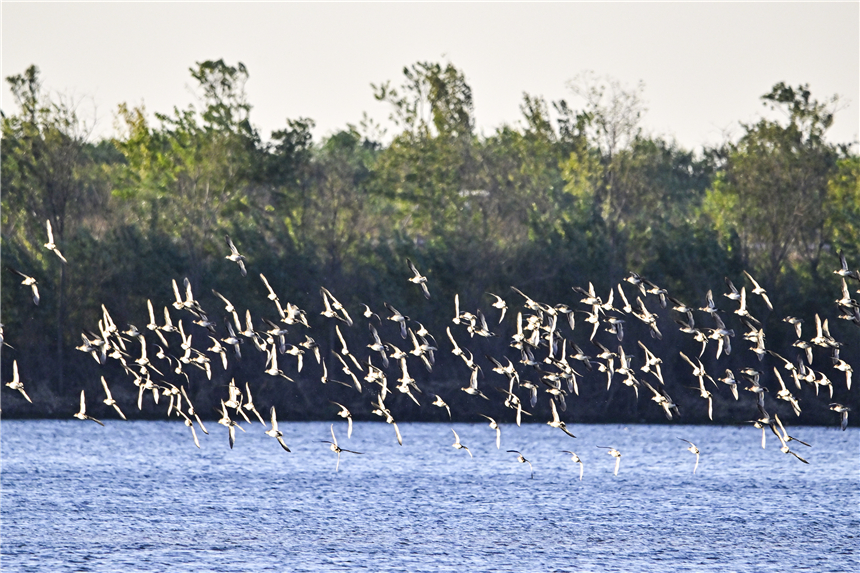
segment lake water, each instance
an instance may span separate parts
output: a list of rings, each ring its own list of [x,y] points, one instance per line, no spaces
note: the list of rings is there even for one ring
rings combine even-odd
[[[318,440],[330,439],[329,423],[281,423],[289,455],[256,424],[238,433],[235,449],[229,450],[226,429],[210,421],[199,451],[182,423],[106,421],[105,429],[87,421],[2,421],[2,537],[0,567],[4,571],[618,571],[860,571],[860,430],[793,426],[789,433],[813,445],[795,448],[811,465],[781,453],[771,433],[765,450],[760,449],[761,432],[751,427],[572,425],[575,440],[546,425],[502,426],[502,450],[495,449],[495,433],[484,424],[400,424],[405,445],[397,445],[392,427],[383,423],[357,423],[349,440],[344,422],[334,424],[340,445],[364,455],[342,454],[339,472],[335,473],[336,455]],[[623,453],[618,477],[613,476],[614,459],[596,446],[614,446]],[[677,437],[692,440],[702,451],[699,469],[692,475],[695,457]],[[579,469],[561,449],[573,449],[584,461],[584,480],[579,482]],[[505,449],[520,449],[535,467],[533,480],[528,467]],[[475,456],[453,448],[452,426]]]

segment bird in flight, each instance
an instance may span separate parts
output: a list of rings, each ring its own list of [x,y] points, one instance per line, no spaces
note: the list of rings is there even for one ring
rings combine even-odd
[[[283,449],[287,452],[291,452],[291,451],[284,441],[283,438],[283,433],[278,429],[278,425],[276,415],[276,411],[274,405],[270,409],[271,422],[272,428],[265,432],[268,436],[276,438]]]
[[[495,430],[496,434],[496,441],[497,449],[500,449],[500,440],[501,432],[499,424],[492,418],[483,414],[478,414],[490,421],[489,426],[491,429]]]
[[[431,297],[429,290],[427,286],[427,278],[420,273],[411,260],[407,258],[407,262],[411,270],[414,274],[414,276],[408,279],[412,283],[420,285],[422,291],[425,298],[429,300]]]
[[[78,413],[74,414],[74,417],[81,420],[91,420],[97,423],[102,426],[105,426],[102,422],[93,417],[86,415],[85,395],[85,391],[82,389],[80,397],[80,409]]]
[[[681,440],[689,444],[691,446],[686,449],[696,455],[696,460],[694,468],[693,473],[694,475],[698,466],[699,460],[700,450],[691,442],[682,438],[678,438]]]
[[[609,450],[607,453],[615,458],[616,460],[614,472],[614,475],[617,476],[620,464],[621,453],[616,449],[611,447],[601,446],[596,447]]]
[[[455,443],[451,446],[457,449],[465,449],[469,454],[471,459],[474,457],[468,447],[461,443],[458,435],[454,429],[451,429],[455,437]]]
[[[48,237],[48,242],[44,244],[45,248],[55,253],[64,264],[68,263],[65,258],[61,253],[55,244],[50,220],[46,220],[47,233]]]
[[[39,291],[38,286],[36,279],[12,268],[8,267],[11,271],[23,277],[22,285],[31,287],[32,292],[33,296],[33,300],[34,304],[38,306],[40,299]]]
[[[337,453],[337,457],[336,472],[339,471],[339,464],[340,454],[344,452],[362,455],[362,453],[360,452],[348,450],[339,447],[337,443],[336,437],[333,429],[333,423],[330,429],[331,429],[332,441],[325,440],[321,442],[330,444],[330,449]]]
[[[530,467],[531,473],[531,478],[529,479],[533,479],[534,476],[533,467],[530,461],[525,458],[519,451],[513,450],[509,450],[506,452],[510,453],[514,453],[518,454],[518,456],[517,461],[521,463],[528,463]]]
[[[578,463],[580,466],[580,481],[582,481],[583,474],[584,468],[583,463],[577,454],[571,451],[563,450],[562,453],[566,453],[571,455],[571,458],[574,463]]]
[[[18,390],[23,396],[26,400],[32,404],[32,401],[25,391],[23,384],[20,380],[17,363],[17,360],[13,360],[13,380],[5,384],[13,390]]]
[[[231,254],[226,256],[225,258],[230,261],[235,262],[239,265],[241,273],[243,277],[247,276],[247,273],[244,262],[246,258],[238,252],[238,250],[230,238],[229,235],[225,235],[226,240],[231,251]]]

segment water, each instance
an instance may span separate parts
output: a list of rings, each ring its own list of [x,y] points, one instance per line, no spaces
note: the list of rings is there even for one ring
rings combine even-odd
[[[814,446],[795,448],[811,465],[779,452],[776,437],[769,434],[766,450],[760,448],[760,432],[750,427],[573,425],[576,441],[545,425],[502,426],[502,451],[495,450],[495,433],[484,424],[401,424],[405,446],[396,445],[393,428],[383,423],[356,423],[352,439],[347,441],[345,422],[334,424],[341,446],[364,454],[342,454],[339,473],[334,473],[336,456],[317,440],[330,439],[328,423],[283,423],[281,428],[293,452],[288,454],[256,424],[238,432],[235,450],[228,449],[226,429],[211,422],[198,450],[182,423],[107,421],[107,427],[73,420],[2,422],[2,539],[0,565],[3,571],[603,571],[860,571],[860,431],[796,426],[789,431]],[[703,452],[696,476],[691,475],[695,459],[678,436],[694,441]],[[618,477],[612,475],[615,460],[597,446],[614,446],[623,453]],[[560,449],[573,449],[584,459],[584,480],[579,482],[579,469]],[[520,449],[535,467],[532,481],[528,468],[505,449]],[[476,456],[453,448],[452,426]]]

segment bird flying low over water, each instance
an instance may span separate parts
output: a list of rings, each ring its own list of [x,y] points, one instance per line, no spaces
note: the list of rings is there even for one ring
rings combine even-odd
[[[531,471],[531,479],[533,479],[534,475],[533,467],[530,461],[525,458],[519,451],[515,450],[507,450],[508,453],[516,453],[518,456],[517,461],[521,463],[528,463]]]
[[[465,449],[469,454],[471,459],[474,457],[468,447],[461,443],[458,435],[454,429],[451,429],[455,437],[455,443],[451,446],[457,449]]]
[[[609,450],[607,453],[612,456],[616,459],[614,473],[617,476],[620,464],[621,453],[616,449],[611,447],[601,446],[596,447]]]
[[[266,431],[266,435],[277,439],[282,448],[287,452],[291,452],[291,451],[283,439],[283,433],[279,430],[276,415],[276,411],[274,405],[270,409],[271,424],[272,428]]]
[[[832,403],[829,405],[829,409],[841,415],[841,430],[844,431],[846,430],[848,423],[848,413],[851,409],[839,403]]]
[[[574,463],[578,463],[580,466],[580,475],[579,480],[582,481],[583,476],[584,466],[582,461],[577,454],[571,451],[563,450],[562,449],[562,453],[565,453],[571,455],[571,458]]]
[[[13,390],[18,390],[23,396],[26,400],[32,404],[32,401],[25,391],[23,383],[20,381],[17,360],[13,360],[13,379],[9,382],[6,383],[6,385]]]
[[[112,406],[123,420],[127,419],[121,410],[119,406],[112,396],[104,376],[101,376],[101,382],[106,394],[106,399],[102,401],[108,406]]]
[[[691,446],[686,449],[696,455],[696,460],[695,465],[693,470],[693,474],[695,474],[699,463],[699,459],[700,451],[693,443],[683,438],[678,439],[685,442]]]
[[[333,428],[333,423],[330,428],[331,430],[332,441],[325,440],[320,442],[330,444],[330,449],[335,452],[337,455],[336,472],[339,471],[339,466],[340,454],[344,452],[362,455],[362,453],[360,452],[348,450],[339,447],[337,443],[336,437]]]
[[[91,420],[97,423],[102,426],[105,426],[102,422],[93,417],[86,415],[85,395],[85,391],[82,389],[80,397],[80,408],[78,412],[73,416],[76,418],[82,420]]]

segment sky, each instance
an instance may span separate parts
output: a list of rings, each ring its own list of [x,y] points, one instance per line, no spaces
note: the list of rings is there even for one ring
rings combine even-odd
[[[364,113],[386,127],[390,108],[374,99],[370,83],[400,85],[403,67],[419,61],[450,62],[462,70],[472,88],[478,132],[488,135],[503,124],[518,125],[523,92],[553,100],[567,99],[575,110],[584,105],[567,87],[570,80],[587,71],[615,79],[632,90],[641,80],[647,111],[641,122],[646,133],[673,139],[689,150],[717,144],[741,134],[740,122],[753,122],[768,112],[759,98],[776,83],[809,84],[813,96],[821,101],[838,94],[841,102],[828,138],[835,143],[857,142],[860,104],[860,2],[757,3],[721,2],[465,3],[204,3],[131,2],[85,3],[2,3],[2,77],[23,72],[32,63],[39,67],[45,89],[74,99],[81,114],[93,124],[93,138],[114,136],[117,104],[144,105],[148,112],[169,112],[197,101],[189,69],[198,61],[223,58],[228,64],[245,63],[251,76],[246,87],[252,109],[251,120],[265,138],[295,117],[313,118],[317,139],[360,121]],[[16,109],[5,83],[0,93],[0,107],[8,114]]]

